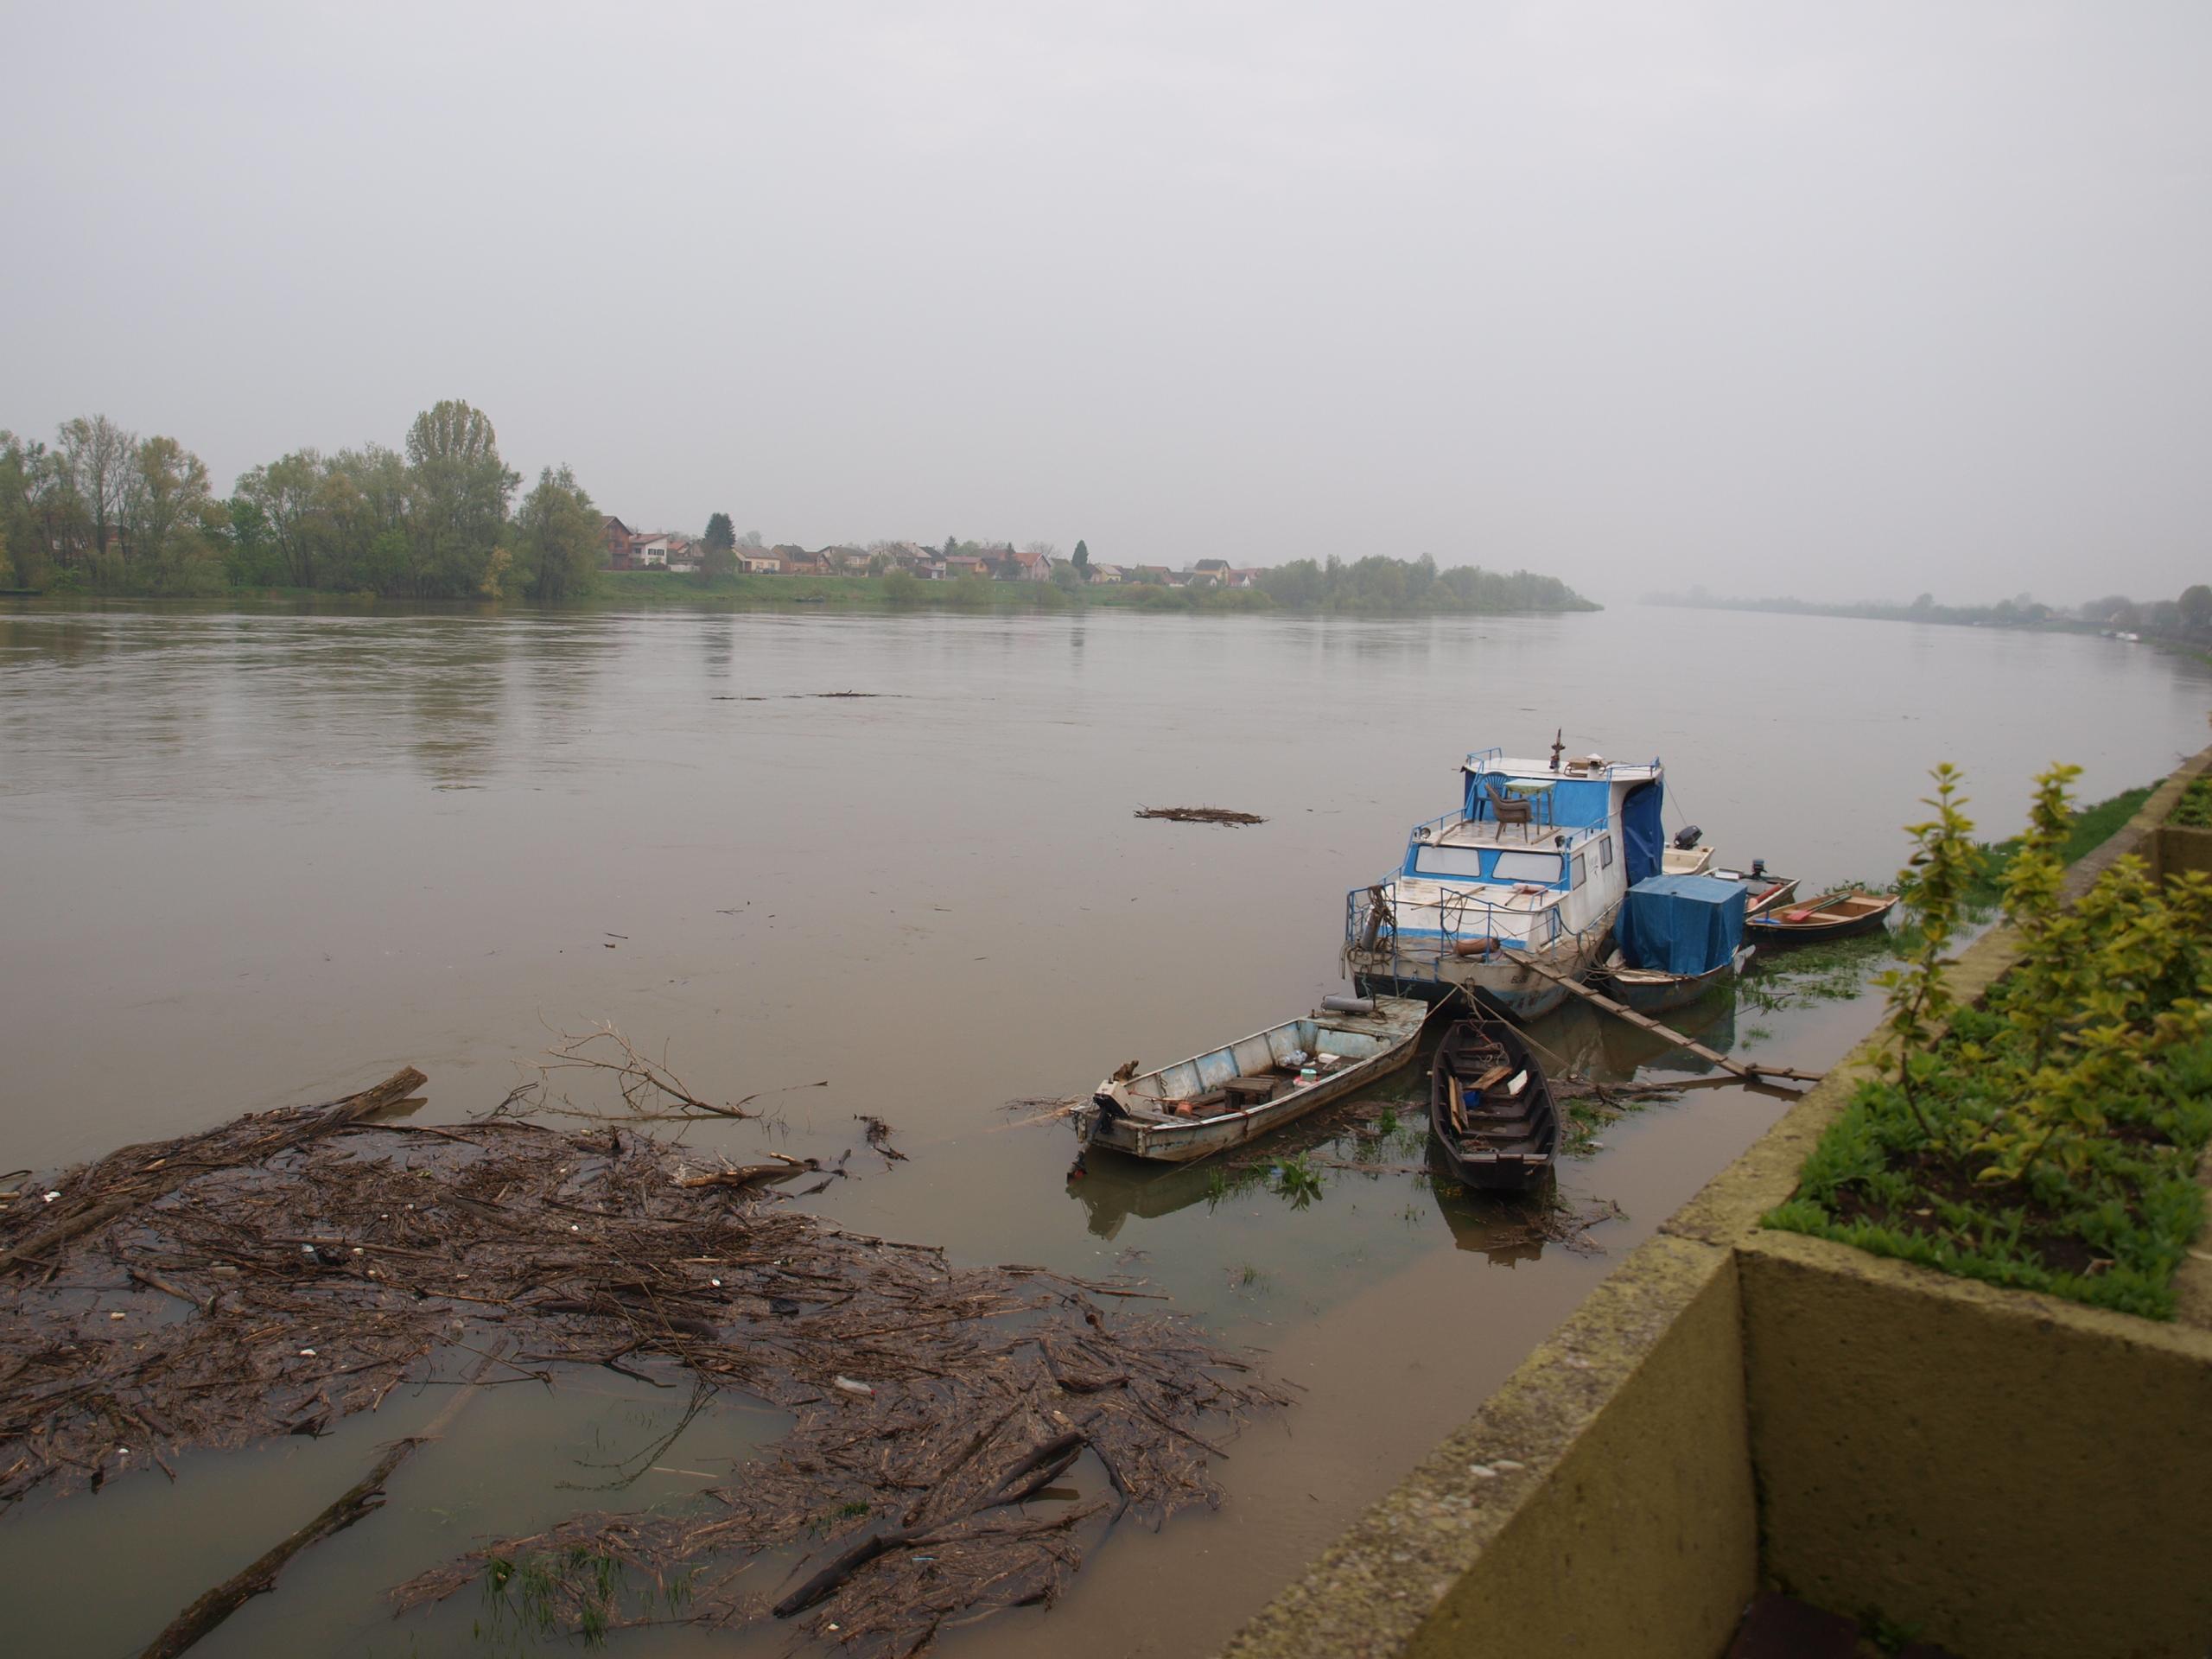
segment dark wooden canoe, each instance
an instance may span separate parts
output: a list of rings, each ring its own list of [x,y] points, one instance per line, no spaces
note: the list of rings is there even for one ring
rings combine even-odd
[[[1747,918],[1746,938],[1763,946],[1830,941],[1883,931],[1899,901],[1896,896],[1846,888],[1802,905],[1777,909]]]
[[[1454,1021],[1441,1042],[1432,1070],[1429,1113],[1433,1145],[1450,1177],[1470,1189],[1520,1191],[1537,1187],[1553,1173],[1560,1141],[1560,1123],[1547,1078],[1514,1027],[1504,1020],[1478,1017]]]

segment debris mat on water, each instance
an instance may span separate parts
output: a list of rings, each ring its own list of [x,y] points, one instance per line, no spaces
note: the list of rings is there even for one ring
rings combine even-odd
[[[603,1365],[645,1380],[737,1391],[791,1414],[791,1432],[683,1510],[578,1515],[534,1537],[496,1541],[396,1589],[404,1610],[537,1564],[553,1626],[589,1632],[632,1621],[622,1589],[676,1594],[683,1618],[710,1625],[784,1617],[871,1655],[918,1652],[947,1618],[1052,1598],[1115,1521],[1151,1524],[1221,1497],[1209,1465],[1243,1416],[1286,1401],[1131,1281],[1082,1281],[1029,1266],[957,1267],[933,1248],[867,1236],[793,1209],[768,1185],[781,1170],[728,1166],[617,1123],[575,1132],[507,1116],[443,1127],[374,1122],[424,1081],[411,1069],[345,1101],[252,1115],[191,1136],[120,1150],[0,1212],[0,1503],[42,1488],[76,1491],[194,1447],[233,1447],[375,1408],[397,1386],[459,1380],[502,1337],[516,1345],[486,1382],[545,1375],[548,1365]],[[764,1554],[785,1580],[742,1576]]]
[[[1133,815],[1138,818],[1164,820],[1182,823],[1200,823],[1235,826],[1259,824],[1267,821],[1262,816],[1214,806],[1177,806],[1157,808],[1140,808]]]

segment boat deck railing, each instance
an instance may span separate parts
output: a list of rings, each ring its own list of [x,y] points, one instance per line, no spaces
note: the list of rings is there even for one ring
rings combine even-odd
[[[1598,937],[1612,925],[1610,913],[1602,924],[1576,929],[1564,925],[1556,905],[1529,911],[1493,903],[1473,893],[1449,892],[1434,899],[1403,899],[1382,895],[1376,887],[1352,888],[1346,895],[1344,950],[1389,958],[1390,976],[1404,979],[1438,980],[1440,963],[1448,959],[1497,960],[1516,950],[1556,954],[1563,946],[1578,953],[1603,942]],[[1419,937],[1415,945],[1406,935]]]

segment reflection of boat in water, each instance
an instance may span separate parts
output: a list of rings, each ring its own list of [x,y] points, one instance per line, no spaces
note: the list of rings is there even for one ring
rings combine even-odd
[[[1070,1181],[1067,1191],[1084,1206],[1089,1232],[1108,1241],[1117,1236],[1127,1219],[1155,1220],[1211,1198],[1225,1175],[1217,1160],[1198,1165],[1153,1165],[1133,1160],[1098,1159],[1082,1179]]]
[[[1565,988],[1516,962],[1534,959],[1568,980],[1580,980],[1601,955],[1624,894],[1632,883],[1662,872],[1662,766],[1563,760],[1555,747],[1552,761],[1507,758],[1495,747],[1467,756],[1461,768],[1462,799],[1453,810],[1411,829],[1400,865],[1382,880],[1347,894],[1343,957],[1358,989],[1440,1000],[1457,988],[1516,1019],[1529,1020],[1560,1004]],[[1683,862],[1700,855],[1685,849]]]
[[[1570,1071],[1607,1081],[1634,1079],[1643,1068],[1650,1067],[1671,1073],[1707,1074],[1713,1070],[1710,1062],[1585,1002],[1573,1001],[1522,1033],[1556,1077]],[[1722,1053],[1729,1052],[1736,1044],[1740,980],[1728,977],[1708,995],[1668,1016],[1669,1027]]]
[[[1539,1229],[1550,1195],[1471,1194],[1445,1183],[1430,1183],[1430,1194],[1459,1250],[1485,1255],[1491,1265],[1509,1268],[1540,1258],[1548,1241]]]
[[[1159,1070],[1103,1082],[1079,1122],[1087,1150],[1104,1148],[1140,1159],[1172,1163],[1188,1162],[1258,1137],[1370,1084],[1408,1059],[1431,1007],[1415,998],[1331,999],[1336,1004]]]

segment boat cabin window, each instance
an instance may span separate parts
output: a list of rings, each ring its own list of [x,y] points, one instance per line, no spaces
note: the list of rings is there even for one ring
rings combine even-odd
[[[1586,858],[1582,854],[1577,853],[1571,859],[1572,878],[1572,887],[1579,889],[1584,885],[1586,874]]]
[[[1417,849],[1414,869],[1417,874],[1434,876],[1456,876],[1474,879],[1481,878],[1481,849],[1423,846]]]
[[[1527,882],[1556,885],[1561,880],[1561,861],[1559,854],[1501,850],[1497,855],[1493,873],[1496,879],[1502,881]]]
[[[1610,836],[1600,837],[1599,843],[1600,868],[1610,868],[1614,861],[1613,849]]]

